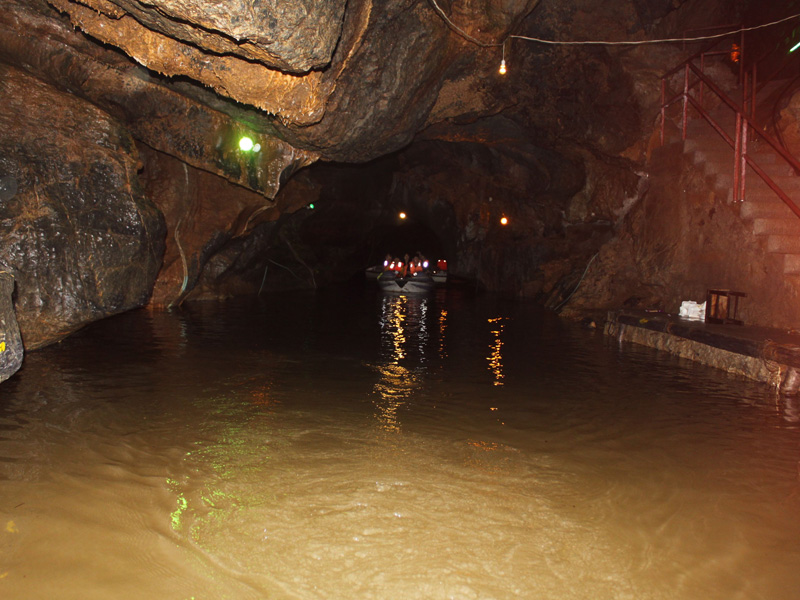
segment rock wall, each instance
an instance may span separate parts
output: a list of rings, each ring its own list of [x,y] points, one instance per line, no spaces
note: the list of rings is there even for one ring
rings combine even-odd
[[[10,176],[19,187],[13,198],[0,203],[0,262],[6,260],[17,281],[16,310],[27,348],[53,342],[91,320],[144,304],[172,307],[188,299],[211,298],[298,285],[310,287],[351,274],[353,266],[374,250],[398,205],[411,206],[421,226],[434,235],[456,271],[486,287],[558,303],[621,219],[642,196],[646,145],[659,97],[658,76],[682,55],[680,48],[559,47],[509,38],[509,33],[552,39],[638,39],[676,34],[710,13],[724,18],[733,7],[715,0],[603,2],[599,0],[466,0],[459,2],[399,0],[310,3],[301,0],[216,3],[197,0],[0,0],[0,121],[7,135],[0,140],[0,178]],[[496,72],[504,51],[510,70],[505,78]],[[240,137],[249,136],[258,149],[242,150]],[[497,223],[502,212],[511,220],[506,228]],[[338,162],[306,170],[317,161]],[[304,208],[318,200],[319,211]]]
[[[15,309],[26,348],[32,348],[57,340],[87,323],[144,304],[150,295],[164,252],[164,222],[161,214],[146,196],[137,179],[138,158],[134,141],[121,125],[104,112],[19,71],[0,65],[0,131],[0,172],[16,180],[16,193],[0,203],[0,264],[14,275],[17,286]]]
[[[229,253],[229,248],[235,241],[250,236],[261,224],[274,222],[283,214],[291,214],[305,204],[305,199],[277,202],[255,192],[142,145],[139,149],[143,167],[138,175],[147,195],[164,215],[167,225],[164,256],[150,302],[154,306],[172,306],[180,304],[194,291],[205,269],[209,269],[206,278],[213,273],[219,276],[222,257],[216,254]],[[220,297],[228,297],[234,290],[226,291],[216,284]],[[250,245],[258,248],[264,239],[251,240]],[[198,290],[194,297],[208,296]],[[214,266],[207,266],[212,259],[216,260]]]
[[[15,286],[13,276],[7,270],[0,270],[0,382],[7,380],[21,367],[24,355],[24,350],[13,304],[13,295]]]
[[[718,186],[713,179],[703,176],[683,154],[679,143],[654,150],[649,166],[649,185],[646,192],[621,223],[614,238],[600,250],[563,312],[568,316],[579,316],[588,311],[602,312],[624,306],[660,310],[676,314],[683,300],[704,302],[708,289],[728,289],[747,293],[739,307],[739,317],[748,324],[792,328],[800,321],[800,304],[796,287],[791,279],[784,276],[782,262],[777,255],[769,254],[738,214],[738,207],[728,202],[728,189]]]
[[[317,257],[327,256],[325,248],[338,247],[342,268],[350,260],[351,273],[380,261],[386,253],[399,254],[421,250],[431,258],[435,252],[448,260],[451,274],[473,281],[480,288],[541,300],[560,299],[556,287],[563,281],[579,277],[589,259],[612,235],[614,225],[641,196],[646,178],[634,172],[633,161],[597,156],[566,147],[560,152],[546,146],[538,146],[525,129],[510,119],[495,116],[460,128],[457,136],[437,128],[429,128],[415,143],[399,153],[364,166],[314,165],[300,175],[322,193],[307,193],[320,206],[299,232],[314,231],[296,242],[308,246]],[[401,210],[408,216],[401,224],[397,217]],[[500,219],[505,216],[509,223],[502,225]]]

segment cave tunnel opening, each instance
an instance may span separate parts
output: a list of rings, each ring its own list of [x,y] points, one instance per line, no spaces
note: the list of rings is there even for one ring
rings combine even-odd
[[[433,262],[443,259],[450,261],[455,253],[453,234],[454,217],[451,205],[445,201],[430,203],[427,195],[413,189],[409,190],[398,164],[398,155],[391,155],[364,165],[344,165],[336,163],[322,163],[311,166],[294,175],[281,192],[281,201],[289,202],[291,198],[303,199],[307,204],[313,198],[316,208],[298,213],[302,223],[298,232],[303,244],[314,254],[319,262],[328,266],[328,272],[342,280],[362,274],[364,269],[382,264],[387,254],[397,258],[421,254]]]
[[[368,265],[381,263],[387,254],[401,258],[407,254],[411,256],[421,254],[430,260],[447,259],[443,245],[438,235],[430,227],[420,220],[407,216],[404,220],[398,217],[397,222],[380,224],[371,231],[368,240]]]

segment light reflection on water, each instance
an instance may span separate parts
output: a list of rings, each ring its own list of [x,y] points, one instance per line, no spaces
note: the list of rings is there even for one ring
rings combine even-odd
[[[378,420],[387,431],[400,431],[400,423],[397,411],[410,400],[415,389],[420,385],[425,372],[426,358],[429,342],[427,315],[429,296],[422,296],[386,294],[381,297],[381,316],[380,320],[381,346],[380,361],[373,366],[380,376],[374,387],[374,391],[378,398],[375,402]]]
[[[428,297],[382,296],[371,290],[275,297],[258,304],[198,305],[173,313],[134,312],[99,324],[58,345],[28,356],[23,371],[0,387],[0,598],[246,598],[540,598],[789,599],[800,586],[800,510],[798,405],[757,385],[647,349],[617,343],[542,314],[529,306],[449,291]]]
[[[487,319],[490,325],[493,338],[491,343],[489,356],[487,356],[489,367],[494,376],[493,384],[496,386],[502,386],[504,377],[503,370],[503,360],[502,353],[503,343],[502,338],[504,317],[495,317]]]

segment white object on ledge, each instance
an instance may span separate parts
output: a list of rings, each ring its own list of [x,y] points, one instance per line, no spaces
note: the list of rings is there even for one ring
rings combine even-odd
[[[682,301],[678,316],[692,320],[705,320],[706,303],[699,304],[693,301]]]

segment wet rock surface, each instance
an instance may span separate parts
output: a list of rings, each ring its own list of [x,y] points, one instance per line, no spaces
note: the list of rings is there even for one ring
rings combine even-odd
[[[219,177],[143,146],[139,150],[143,165],[139,175],[145,191],[165,217],[167,224],[164,256],[150,302],[157,306],[175,306],[191,296],[204,271],[208,269],[205,279],[221,277],[224,270],[219,265],[227,262],[221,255],[229,256],[231,245],[238,247],[239,241],[249,238],[260,224],[275,222],[282,214],[297,211],[307,201],[301,198],[291,202],[277,202],[244,187],[235,185]],[[265,241],[260,238],[249,243],[261,252],[265,251]],[[220,298],[235,294],[233,290],[226,291],[216,284]],[[213,258],[214,266],[208,264]]]
[[[36,10],[37,4],[2,0],[3,9],[0,13],[0,55],[3,61],[48,83],[57,89],[100,108],[123,124],[134,139],[198,168],[272,198],[283,182],[296,170],[315,161],[319,155],[292,146],[277,136],[274,125],[262,114],[234,104],[227,104],[217,95],[186,80],[159,78],[117,52],[111,51],[76,31],[71,25],[45,5]],[[260,145],[260,152],[242,152],[238,143],[244,135]]]
[[[0,202],[0,263],[13,274],[16,284],[16,314],[26,347],[31,349],[64,337],[86,323],[145,304],[150,295],[164,250],[164,223],[162,215],[144,194],[137,177],[137,154],[133,140],[119,124],[97,108],[61,92],[23,73],[7,67],[0,67],[0,127],[5,133],[0,139],[0,171],[16,181],[16,193]]]
[[[7,270],[0,270],[0,382],[4,381],[11,377],[22,365],[24,350],[13,304],[14,282],[13,276]]]

